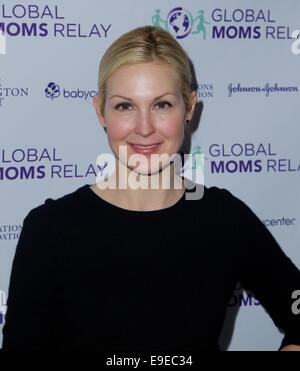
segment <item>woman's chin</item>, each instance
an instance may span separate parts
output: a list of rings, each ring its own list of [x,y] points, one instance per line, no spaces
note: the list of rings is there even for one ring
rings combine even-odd
[[[129,167],[129,168],[132,172],[133,173],[132,176],[149,176],[157,174],[161,171],[161,168],[159,166],[153,167],[154,166],[147,168],[148,167],[133,168]]]

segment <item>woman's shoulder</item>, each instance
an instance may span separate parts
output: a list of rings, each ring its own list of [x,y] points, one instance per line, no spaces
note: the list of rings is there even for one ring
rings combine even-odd
[[[224,204],[228,205],[228,203],[233,205],[236,204],[243,203],[243,201],[233,192],[226,188],[220,186],[212,185],[210,186],[204,186],[204,191],[203,195],[204,199],[212,203]]]
[[[84,195],[88,186],[90,185],[86,184],[72,191],[57,197],[50,197],[46,198],[44,202],[32,208],[28,213],[25,218],[26,219],[30,218],[39,219],[39,218],[46,219],[53,218],[53,217],[57,220],[65,219],[73,215],[74,216],[81,214],[86,204],[84,201]]]
[[[232,191],[226,188],[213,185],[211,186],[205,186],[203,199],[205,200],[205,205],[207,209],[212,210],[215,216],[219,216],[223,220],[231,220],[235,219],[236,220],[240,219],[239,222],[245,221],[246,219],[257,220],[257,215],[249,205],[248,201],[245,201],[244,197],[239,195],[239,193],[235,191]]]
[[[220,187],[221,186],[211,185],[212,186],[205,185],[204,188],[204,194],[206,194],[208,196],[213,197],[213,196],[221,198],[227,197],[231,195],[232,197],[232,193],[226,188]]]

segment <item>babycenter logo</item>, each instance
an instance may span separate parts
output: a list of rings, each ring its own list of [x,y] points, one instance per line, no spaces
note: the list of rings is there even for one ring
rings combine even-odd
[[[55,84],[54,82],[50,82],[47,86],[45,90],[45,94],[47,98],[51,98],[51,100],[58,97],[60,94],[60,89],[59,85]]]
[[[48,83],[48,84],[44,91],[46,97],[51,99],[52,102],[55,98],[56,98],[60,97],[66,99],[80,99],[87,100],[91,98],[96,95],[97,95],[97,91],[91,90],[86,90],[79,88],[71,89],[67,89],[63,87],[52,81]]]
[[[3,31],[1,29],[0,32],[0,54],[5,55],[6,53],[6,37]]]

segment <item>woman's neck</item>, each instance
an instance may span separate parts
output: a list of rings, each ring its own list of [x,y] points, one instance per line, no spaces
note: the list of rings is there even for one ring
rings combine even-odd
[[[166,168],[155,174],[146,174],[140,175],[127,167],[126,171],[119,171],[120,167],[116,167],[116,171],[105,181],[104,180],[93,186],[94,191],[102,198],[115,205],[129,210],[146,211],[157,210],[167,208],[177,203],[181,198],[185,192],[184,179],[178,175],[174,173],[173,163]]]

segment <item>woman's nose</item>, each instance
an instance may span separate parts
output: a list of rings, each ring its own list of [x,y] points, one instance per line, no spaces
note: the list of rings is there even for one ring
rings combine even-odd
[[[136,132],[141,135],[143,136],[147,136],[151,134],[155,131],[154,118],[153,116],[152,118],[151,112],[147,111],[142,111],[144,112],[140,112],[136,119]]]

